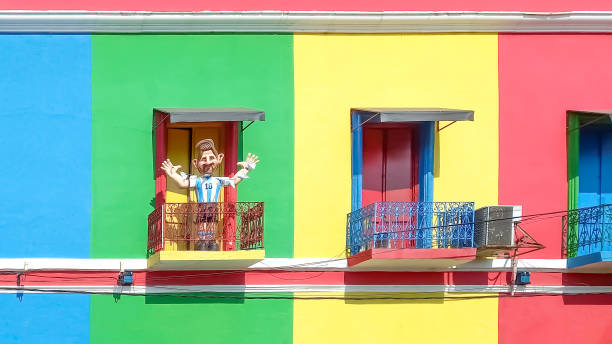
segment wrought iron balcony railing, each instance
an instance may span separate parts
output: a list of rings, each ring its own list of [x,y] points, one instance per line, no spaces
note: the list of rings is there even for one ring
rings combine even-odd
[[[564,257],[571,258],[597,252],[606,251],[612,251],[612,204],[605,204],[597,206],[577,209],[568,211],[567,215],[562,217],[562,253]]]
[[[226,251],[259,249],[263,248],[264,208],[263,202],[221,202],[217,203],[166,203],[154,210],[148,217],[148,240],[147,253],[151,255],[161,250],[167,250],[190,251],[195,250]]]
[[[347,214],[347,228],[346,247],[351,255],[373,248],[395,248],[399,249],[422,248],[474,248],[474,202],[377,202]]]

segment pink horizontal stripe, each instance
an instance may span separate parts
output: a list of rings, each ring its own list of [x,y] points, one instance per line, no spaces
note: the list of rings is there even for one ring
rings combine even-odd
[[[134,285],[147,285],[289,285],[293,284],[310,285],[508,285],[511,281],[511,273],[507,272],[354,272],[332,271],[172,271],[147,272],[134,272]],[[21,276],[21,285],[101,285],[116,285],[118,272],[79,271],[50,271],[41,272],[33,271]],[[572,274],[531,272],[531,285],[602,286],[612,285],[612,274]],[[16,273],[1,273],[0,278],[0,286],[16,286]]]

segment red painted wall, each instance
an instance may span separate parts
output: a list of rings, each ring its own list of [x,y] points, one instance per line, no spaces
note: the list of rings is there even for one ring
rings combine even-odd
[[[500,103],[499,122],[500,134],[499,204],[523,204],[523,214],[533,214],[567,209],[566,109],[612,109],[612,70],[609,66],[612,55],[612,35],[602,34],[501,34],[499,38],[499,81]],[[561,218],[557,215],[547,220],[526,222],[523,227],[547,248],[524,256],[534,258],[559,258],[561,242]]]
[[[293,1],[279,0],[215,0],[211,1],[191,0],[161,1],[133,0],[91,0],[85,2],[81,0],[2,0],[0,4],[0,10],[85,10],[108,11],[112,10],[147,11],[218,11],[222,10],[237,11],[276,10],[311,11],[315,10],[328,11],[440,11],[448,10],[497,11],[538,11],[542,12],[553,11],[598,10],[612,10],[612,2],[608,0],[564,0],[560,1],[550,0],[517,0],[513,1],[499,0],[415,0],[411,1],[397,0],[382,0],[378,1],[362,0],[297,0]]]
[[[505,344],[537,344],[543,343],[570,344],[588,343],[593,344],[607,344],[612,343],[612,295],[567,295],[563,296],[512,297],[501,297],[499,303],[499,344]]]

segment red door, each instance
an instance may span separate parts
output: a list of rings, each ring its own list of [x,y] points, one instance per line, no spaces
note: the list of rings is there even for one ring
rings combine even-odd
[[[377,202],[413,202],[418,201],[418,149],[417,130],[412,126],[394,127],[375,126],[364,128],[363,137],[363,179],[362,200],[364,206]],[[416,226],[416,211],[412,212],[408,211],[405,205],[385,203],[380,206],[374,227],[376,232],[374,247],[404,248],[415,246]]]

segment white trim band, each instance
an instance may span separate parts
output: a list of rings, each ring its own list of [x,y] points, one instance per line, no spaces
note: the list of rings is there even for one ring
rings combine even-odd
[[[511,259],[489,259],[472,261],[450,268],[429,269],[415,267],[405,268],[398,267],[390,268],[363,268],[358,266],[349,268],[346,259],[340,258],[267,258],[245,269],[246,271],[267,270],[298,271],[435,271],[498,271],[507,272],[512,270]],[[138,271],[147,270],[147,259],[77,259],[55,258],[0,258],[0,271],[21,271],[28,270],[51,271],[110,271],[131,270]],[[518,259],[517,264],[519,269],[532,272],[567,272],[566,259]]]
[[[0,11],[0,32],[19,32],[132,33],[231,32],[249,32],[376,33],[462,32],[612,32],[612,11],[590,11],[551,13],[453,11],[439,12],[324,12],[274,11],[220,12],[183,12],[179,13],[165,12],[106,11]]]
[[[0,258],[0,271],[18,271],[31,270],[52,271],[56,270],[69,271],[108,271],[133,270],[147,270],[147,259],[89,259],[85,258],[81,259],[77,258]]]
[[[0,286],[0,293],[58,293],[59,291],[69,293],[105,293],[138,294],[189,293],[208,292],[231,293],[299,293],[303,292],[312,293],[358,293],[365,292],[388,293],[438,293],[442,292],[457,293],[507,293],[511,292],[510,286],[504,285],[304,285],[296,284],[294,285],[179,285],[157,286],[86,286],[72,285],[52,286],[46,285],[42,286],[28,285],[22,287],[10,286]],[[524,286],[516,286],[515,293],[574,294],[591,294],[612,293],[612,286],[562,286],[540,285],[528,285]]]

